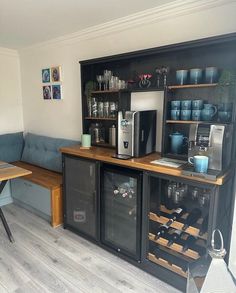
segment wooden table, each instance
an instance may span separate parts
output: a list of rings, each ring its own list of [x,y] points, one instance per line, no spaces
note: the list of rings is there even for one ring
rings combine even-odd
[[[0,161],[0,182],[1,180],[0,187],[0,196],[5,186],[9,179],[13,179],[19,177],[31,174],[32,172],[27,170],[10,164]],[[0,217],[9,239],[11,242],[15,242],[14,241],[12,234],[8,225],[5,217],[1,208],[0,206]]]

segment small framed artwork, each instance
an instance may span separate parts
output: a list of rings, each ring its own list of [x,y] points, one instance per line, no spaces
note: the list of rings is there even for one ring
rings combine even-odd
[[[49,83],[50,81],[50,68],[45,68],[47,69],[42,69],[42,83]]]
[[[54,82],[61,82],[61,66],[57,66],[55,67],[51,67],[51,81]]]
[[[52,95],[53,99],[57,100],[61,100],[62,98],[61,85],[52,85]]]
[[[43,86],[43,96],[44,100],[48,100],[53,98],[52,97],[51,86]]]

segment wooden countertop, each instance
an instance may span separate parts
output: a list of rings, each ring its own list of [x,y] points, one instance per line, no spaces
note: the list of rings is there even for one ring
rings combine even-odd
[[[106,148],[98,147],[92,147],[89,149],[81,149],[79,145],[69,147],[64,147],[59,150],[63,153],[74,155],[79,157],[91,159],[113,164],[126,167],[154,172],[169,175],[175,176],[191,180],[194,180],[199,182],[208,183],[216,185],[223,185],[223,184],[231,173],[231,171],[226,172],[223,176],[219,177],[216,181],[209,180],[202,178],[194,176],[187,176],[181,174],[182,168],[174,168],[163,166],[153,164],[151,161],[161,158],[160,153],[153,153],[144,157],[138,158],[134,158],[127,160],[122,160],[111,157],[115,152],[115,150]]]

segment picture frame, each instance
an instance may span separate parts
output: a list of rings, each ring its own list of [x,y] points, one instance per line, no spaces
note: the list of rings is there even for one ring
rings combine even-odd
[[[61,66],[54,66],[56,67],[51,67],[51,80],[53,83],[56,82],[61,82]]]
[[[42,70],[42,83],[50,83],[50,76],[51,78],[50,68],[45,68],[43,69]]]
[[[62,88],[60,84],[56,84],[58,85],[52,85],[52,98],[55,100],[62,100]]]
[[[51,100],[52,98],[52,90],[50,85],[47,85],[43,86],[43,99],[46,100]]]

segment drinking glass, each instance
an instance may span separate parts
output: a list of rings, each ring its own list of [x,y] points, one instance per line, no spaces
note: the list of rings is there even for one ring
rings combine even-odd
[[[104,89],[106,90],[110,89],[108,87],[108,83],[112,75],[112,72],[109,70],[104,70],[104,76],[103,74],[104,78]]]
[[[102,87],[102,83],[104,80],[103,76],[101,75],[97,75],[96,77],[99,87],[99,91],[101,91]]]

